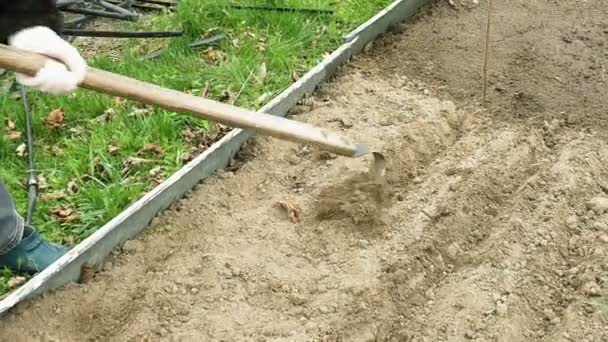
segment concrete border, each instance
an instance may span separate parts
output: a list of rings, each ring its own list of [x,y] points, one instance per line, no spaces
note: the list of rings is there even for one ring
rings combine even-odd
[[[29,280],[26,284],[9,294],[0,303],[0,315],[3,315],[20,303],[79,279],[83,264],[98,265],[111,253],[114,248],[144,231],[156,216],[182,197],[202,180],[208,177],[218,170],[225,167],[248,139],[252,136],[252,132],[240,129],[234,129],[219,141],[215,143],[207,150],[171,176],[71,250],[52,265]],[[346,36],[345,43],[259,111],[284,117],[306,94],[312,94],[319,85],[334,74],[340,65],[348,61],[353,55],[358,54],[370,42],[383,33],[391,26],[416,14],[420,8],[432,0],[397,0]]]

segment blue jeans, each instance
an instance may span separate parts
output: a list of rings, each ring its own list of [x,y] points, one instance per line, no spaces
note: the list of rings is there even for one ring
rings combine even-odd
[[[12,199],[4,184],[0,181],[0,255],[4,255],[10,251],[21,242],[24,230],[24,218],[17,213]]]

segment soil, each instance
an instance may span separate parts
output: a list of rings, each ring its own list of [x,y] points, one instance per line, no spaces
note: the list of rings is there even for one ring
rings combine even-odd
[[[460,1],[439,1],[414,22],[382,37],[366,54],[355,59],[317,93],[311,107],[293,118],[339,130],[351,139],[368,143],[387,157],[386,178],[379,181],[366,175],[371,158],[351,159],[332,156],[307,147],[260,136],[245,148],[240,168],[223,172],[209,179],[158,219],[151,231],[123,246],[86,284],[75,284],[14,309],[0,324],[1,340],[111,341],[467,341],[608,341],[608,124],[605,74],[608,7],[600,0],[570,2],[495,0],[488,107],[479,106],[487,1],[462,6]]]

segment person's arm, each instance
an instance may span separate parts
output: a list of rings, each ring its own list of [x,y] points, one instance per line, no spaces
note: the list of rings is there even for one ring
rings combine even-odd
[[[58,32],[63,24],[62,19],[56,5],[56,0],[0,0],[0,38],[4,44],[20,49],[45,55],[59,61],[49,59],[44,67],[33,77],[16,73],[17,80],[20,84],[36,88],[43,91],[55,94],[62,94],[74,91],[86,76],[87,65],[76,48],[59,36]]]
[[[4,44],[8,44],[8,38],[21,30],[33,27],[40,26],[47,27],[56,32],[61,29],[63,22],[62,17],[57,8],[55,0],[0,0],[0,41]]]

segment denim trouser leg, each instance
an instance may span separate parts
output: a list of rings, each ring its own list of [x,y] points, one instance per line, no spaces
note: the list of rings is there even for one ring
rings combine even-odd
[[[0,255],[4,255],[14,248],[21,241],[24,229],[24,219],[17,213],[12,199],[10,195],[2,182],[0,182]]]

